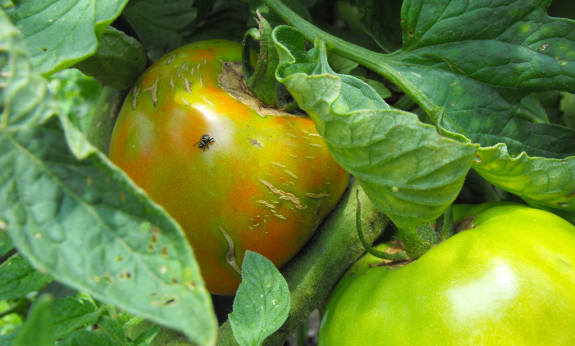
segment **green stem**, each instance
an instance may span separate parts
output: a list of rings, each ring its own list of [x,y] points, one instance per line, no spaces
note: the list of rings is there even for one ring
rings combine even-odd
[[[368,253],[369,253],[378,258],[395,261],[406,260],[410,258],[405,251],[400,252],[392,254],[374,249],[370,244],[365,238],[363,232],[362,226],[361,211],[361,204],[359,198],[359,189],[356,192],[357,203],[356,216],[356,226],[358,234],[360,241]]]
[[[446,211],[436,222],[436,232],[441,235],[441,241],[444,241],[454,235],[453,218],[453,214],[452,209],[450,206]]]
[[[426,240],[422,239],[418,231],[417,227],[403,227],[398,229],[401,240],[402,239],[404,247],[406,248],[406,253],[411,257],[416,259],[422,256],[426,252],[433,246],[431,242]]]
[[[355,62],[383,76],[400,88],[410,97],[428,114],[435,120],[438,114],[442,113],[442,108],[433,103],[430,99],[420,92],[418,88],[396,70],[393,65],[398,66],[404,64],[394,60],[391,58],[405,53],[402,49],[392,54],[387,54],[376,53],[333,36],[319,29],[299,16],[280,1],[278,0],[262,0],[268,7],[274,11],[285,21],[299,30],[309,42],[314,42],[320,40],[325,42],[327,49],[335,52],[339,55]]]
[[[367,241],[372,242],[379,237],[389,222],[388,218],[374,206],[360,187],[355,179],[336,207],[318,229],[302,250],[281,271],[288,283],[291,298],[289,317],[281,328],[265,340],[264,345],[281,345],[328,296],[347,269],[365,253],[365,249],[359,240],[354,228],[356,221],[355,217],[357,206],[356,199],[352,191],[359,189],[359,198],[363,206],[363,218],[373,225],[364,234]],[[236,345],[229,322],[225,322],[218,331],[218,345]]]

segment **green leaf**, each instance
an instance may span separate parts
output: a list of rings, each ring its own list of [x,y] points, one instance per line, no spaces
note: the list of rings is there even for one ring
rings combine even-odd
[[[575,94],[565,93],[567,92],[561,92],[562,97],[560,103],[560,109],[563,114],[561,121],[564,125],[569,127],[575,130]]]
[[[38,297],[32,306],[29,312],[27,322],[19,329],[16,337],[13,342],[12,346],[28,346],[32,345],[37,346],[53,346],[55,338],[52,332],[52,321],[51,304],[53,300],[51,296],[45,294]]]
[[[468,140],[481,145],[483,151],[493,151],[489,156],[495,169],[483,173],[483,165],[474,165],[475,169],[490,181],[503,189],[517,193],[528,201],[534,198],[541,202],[548,197],[534,197],[540,193],[545,194],[551,190],[537,176],[537,171],[520,165],[520,155],[524,155],[539,168],[555,164],[544,161],[552,159],[565,160],[561,176],[568,179],[575,170],[571,157],[575,156],[575,130],[554,124],[534,123],[519,116],[520,102],[529,93],[554,89],[572,92],[575,87],[575,21],[553,18],[545,15],[546,0],[522,2],[508,1],[504,6],[497,2],[479,0],[472,3],[460,2],[419,0],[405,1],[402,10],[404,47],[389,55],[377,54],[334,38],[309,25],[283,7],[277,0],[263,0],[281,13],[289,23],[304,31],[306,38],[311,41],[318,39],[326,41],[329,49],[380,74],[401,88],[407,95],[421,106],[439,128],[441,134],[463,141]],[[535,184],[525,191],[517,191],[515,182],[506,175],[517,170],[536,175],[527,178]],[[568,183],[557,196],[571,196],[571,188]],[[551,200],[544,205],[553,208],[562,208]]]
[[[358,8],[361,15],[361,23],[364,32],[371,36],[376,43],[380,46],[383,51],[389,53],[397,50],[401,48],[402,38],[402,33],[400,24],[401,16],[402,1],[394,0],[354,0],[353,5]]]
[[[523,118],[535,123],[550,123],[545,109],[539,100],[536,94],[530,94],[521,99],[520,106],[518,110],[518,114]]]
[[[210,300],[191,249],[181,228],[161,207],[156,204],[102,153],[90,144],[84,135],[63,113],[40,126],[21,128],[16,131],[0,131],[0,213],[15,247],[37,270],[48,273],[61,283],[130,312],[174,329],[182,331],[194,342],[207,345],[215,343],[216,323]],[[48,102],[53,102],[47,94]]]
[[[0,218],[0,257],[2,257],[6,256],[9,252],[13,250],[14,247],[12,242],[7,232],[7,226],[4,220],[1,220],[1,215]]]
[[[98,327],[107,333],[115,344],[120,345],[124,345],[128,342],[126,336],[122,327],[118,321],[106,315],[101,315],[97,322]]]
[[[97,307],[88,299],[80,299],[73,297],[69,297],[56,300],[53,304],[53,314],[54,316],[52,321],[54,334],[57,339],[65,337],[75,330],[95,324],[105,310]]]
[[[100,40],[100,44],[95,54],[73,66],[85,74],[92,77],[102,85],[118,89],[126,89],[132,86],[145,69],[146,65],[146,55],[143,47],[138,41],[109,26],[104,32]]]
[[[31,56],[31,62],[36,71],[46,76],[60,70],[67,68],[93,54],[98,46],[98,39],[104,30],[121,12],[128,0],[109,0],[105,1],[87,0],[57,0],[35,1],[18,1],[15,6],[9,9],[8,13],[24,35],[26,45]]]
[[[82,133],[86,134],[89,130],[95,113],[99,111],[98,107],[96,106],[103,89],[95,80],[74,69],[65,69],[54,74],[48,77],[48,85],[60,108],[60,113],[65,114],[70,120]]]
[[[457,196],[475,156],[477,146],[470,143],[462,143],[439,135],[433,126],[420,123],[416,115],[398,110],[391,109],[369,85],[353,77],[337,74],[330,69],[321,45],[306,53],[303,38],[292,28],[283,26],[274,29],[274,37],[281,61],[277,73],[278,80],[285,84],[300,106],[312,117],[320,134],[325,140],[331,153],[341,166],[356,177],[374,204],[400,226],[417,226],[433,221],[445,211]]]
[[[19,298],[29,293],[40,289],[53,280],[50,276],[40,273],[30,266],[28,262],[18,254],[16,254],[0,265],[0,300]]]
[[[280,328],[288,316],[290,305],[290,295],[287,283],[281,274],[276,268],[273,263],[263,256],[251,251],[246,251],[242,266],[242,282],[239,287],[233,305],[233,311],[229,316],[234,335],[239,344],[243,346],[250,345],[261,345],[265,338]]]
[[[113,340],[113,338],[108,334],[99,330],[90,331],[83,329],[81,329],[74,332],[64,339],[56,342],[55,345],[58,346],[123,346],[123,344],[119,344]]]
[[[129,180],[123,172],[113,166],[104,155],[91,146],[77,129],[64,117],[60,117],[71,147],[76,156],[71,154],[57,123],[53,122],[43,127],[14,134],[0,133],[0,208],[8,225],[9,233],[16,247],[38,269],[47,272],[60,282],[133,313],[182,331],[191,339],[202,344],[214,343],[216,324],[209,298],[190,248],[181,229],[160,207],[149,201],[145,194]]]
[[[481,148],[478,152],[473,167],[484,178],[496,186],[518,195],[531,205],[542,208],[549,207],[574,212],[575,208],[575,157],[564,159],[555,159],[533,158],[523,153],[516,157],[511,158],[507,153],[505,145],[501,144],[490,148]]]
[[[152,61],[156,61],[167,53],[188,43],[187,37],[203,17],[198,17],[197,0],[143,0],[127,6],[123,13],[137,33],[140,40],[145,47]],[[204,0],[200,2],[214,2],[210,0]]]
[[[48,96],[48,90],[44,79],[32,72],[32,68],[28,60],[27,53],[21,35],[4,12],[0,10],[0,131],[16,131],[36,126],[44,122],[56,112],[56,104]]]

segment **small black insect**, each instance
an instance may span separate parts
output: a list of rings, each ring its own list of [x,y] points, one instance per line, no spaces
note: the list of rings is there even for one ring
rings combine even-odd
[[[215,143],[215,139],[210,137],[210,136],[206,134],[202,136],[199,142],[195,143],[194,146],[197,144],[199,144],[199,148],[205,150],[206,148],[209,149],[209,144],[211,144]]]

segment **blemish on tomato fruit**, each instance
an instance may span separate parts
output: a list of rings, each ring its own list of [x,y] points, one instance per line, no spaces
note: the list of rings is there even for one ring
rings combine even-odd
[[[204,95],[201,95],[204,101],[209,104],[213,107],[215,108],[215,105],[207,99],[206,99]]]
[[[157,85],[158,79],[156,79],[153,84],[149,87],[143,90],[144,91],[150,91],[151,97],[155,108],[157,105]]]
[[[193,76],[195,71],[195,69],[193,68],[191,68],[190,73],[191,76]]]
[[[272,209],[275,209],[275,206],[263,200],[260,200],[256,201],[256,203],[263,204]]]
[[[191,89],[191,84],[189,80],[188,81],[187,77],[184,77],[184,84],[186,91],[188,91],[192,96],[193,94],[193,93]]]
[[[302,205],[300,200],[294,195],[292,193],[288,193],[283,191],[276,188],[270,183],[262,179],[257,179],[261,182],[268,187],[271,191],[273,193],[280,196],[280,200],[286,200],[292,202],[296,209],[301,209],[299,210],[307,209],[308,207]]]
[[[286,217],[278,213],[274,213],[275,216],[281,219],[286,220]]]
[[[201,72],[199,76],[200,85],[203,87],[204,85],[203,84],[203,80]]]
[[[299,177],[298,177],[293,173],[288,170],[285,170],[283,171],[294,178],[299,180]]]
[[[174,78],[170,77],[170,83],[171,91],[173,91],[175,86],[174,81],[173,83],[173,79]]]
[[[248,138],[250,143],[251,144],[257,146],[261,148],[263,148],[263,147],[257,140],[250,138]]]
[[[181,70],[187,71],[187,69],[188,67],[186,62],[184,62],[181,67],[183,69]]]
[[[137,101],[139,93],[140,90],[138,86],[135,86],[132,92],[132,108],[135,109],[137,108]]]
[[[181,98],[182,100],[185,105],[190,106],[191,106],[189,102],[187,101],[182,97]]]
[[[225,231],[222,227],[218,225],[218,227],[220,231],[225,238],[228,243],[228,249],[226,253],[225,258],[226,262],[234,269],[237,274],[241,276],[241,271],[235,261],[235,247],[232,239],[231,238]]]
[[[326,191],[323,192],[319,194],[310,193],[306,193],[305,195],[312,198],[317,199],[324,197],[328,197],[329,195]]]
[[[310,144],[310,145],[315,147],[319,147],[322,148],[322,145],[317,144],[313,143]]]
[[[286,133],[284,134],[292,137],[296,138],[298,137],[294,135],[289,133]]]
[[[286,166],[279,163],[273,162],[270,163],[272,164],[283,168],[287,167]]]
[[[167,61],[166,60],[166,65],[168,65],[174,60],[177,55],[177,54],[172,55],[174,56],[169,57]]]

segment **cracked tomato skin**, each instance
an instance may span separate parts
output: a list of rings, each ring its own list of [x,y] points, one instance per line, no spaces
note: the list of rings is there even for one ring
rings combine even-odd
[[[178,49],[153,64],[140,78],[126,99],[115,126],[110,147],[110,159],[121,168],[158,203],[164,207],[182,226],[193,249],[209,291],[216,294],[234,295],[241,277],[226,258],[240,269],[245,250],[251,250],[266,256],[278,267],[283,266],[309,239],[321,221],[333,208],[348,185],[349,175],[332,159],[323,140],[317,133],[313,121],[306,117],[268,115],[264,117],[231,96],[220,87],[217,77],[222,70],[223,61],[241,61],[240,45],[229,41],[214,40],[195,43]],[[200,146],[204,134],[215,140]]]
[[[575,226],[553,214],[521,205],[504,205],[482,210],[473,221],[474,228],[459,233],[427,252],[416,261],[394,270],[384,266],[370,267],[367,263],[382,263],[372,256],[366,256],[350,269],[333,292],[322,319],[319,335],[319,345],[539,345],[575,345],[575,236]]]

